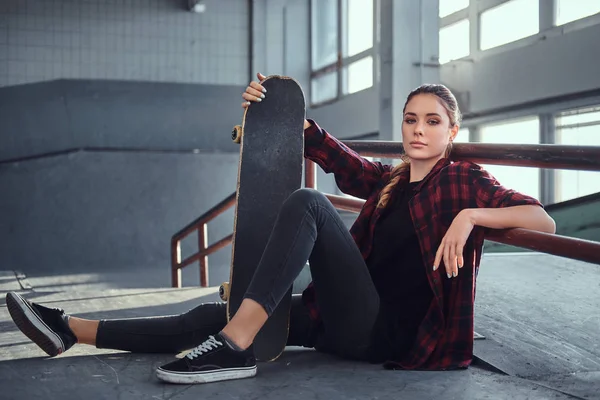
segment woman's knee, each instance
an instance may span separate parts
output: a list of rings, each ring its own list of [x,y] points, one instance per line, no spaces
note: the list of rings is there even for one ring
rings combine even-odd
[[[328,202],[328,200],[324,194],[314,189],[308,188],[302,188],[293,192],[286,200],[285,205],[291,207],[305,207],[314,204],[319,203]]]

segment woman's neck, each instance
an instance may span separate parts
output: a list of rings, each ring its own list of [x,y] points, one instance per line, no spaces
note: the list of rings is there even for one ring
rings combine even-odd
[[[444,157],[442,157],[435,159],[422,160],[418,160],[410,159],[410,182],[417,182],[423,180],[432,169],[436,165],[438,161]]]

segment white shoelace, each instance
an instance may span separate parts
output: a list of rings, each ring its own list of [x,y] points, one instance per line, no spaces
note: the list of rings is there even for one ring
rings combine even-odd
[[[192,350],[186,357],[190,359],[193,359],[203,354],[208,352],[213,349],[215,349],[224,344],[217,340],[211,335],[207,340]]]

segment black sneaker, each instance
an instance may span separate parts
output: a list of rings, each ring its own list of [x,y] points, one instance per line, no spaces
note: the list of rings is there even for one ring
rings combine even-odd
[[[18,294],[11,292],[6,294],[6,303],[10,314],[17,327],[30,339],[34,342],[51,357],[58,355],[66,351],[78,341],[68,325],[68,317],[62,309],[45,307],[27,300]]]
[[[171,383],[188,384],[205,383],[236,379],[247,378],[255,376],[257,371],[256,362],[252,345],[244,351],[237,351],[230,347],[219,333],[210,337],[181,359],[157,368],[157,376],[160,380]]]

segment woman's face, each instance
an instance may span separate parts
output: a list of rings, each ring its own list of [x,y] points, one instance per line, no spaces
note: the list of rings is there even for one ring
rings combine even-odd
[[[420,94],[413,97],[406,105],[402,127],[403,143],[406,155],[413,160],[422,160],[439,159],[443,157],[447,148],[449,141],[454,139],[458,130],[458,126],[450,127],[450,119],[446,110],[438,97],[432,94]]]

